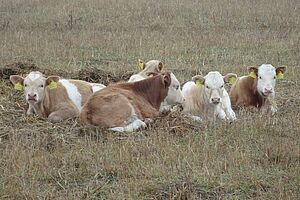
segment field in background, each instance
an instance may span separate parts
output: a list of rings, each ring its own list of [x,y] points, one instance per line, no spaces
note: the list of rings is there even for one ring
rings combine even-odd
[[[69,77],[77,77],[79,70],[91,66],[101,69],[110,74],[117,76],[136,70],[139,57],[145,61],[156,59],[162,60],[167,68],[173,70],[181,83],[190,79],[195,73],[204,74],[212,70],[217,70],[223,73],[234,72],[241,76],[246,73],[246,66],[270,63],[276,66],[284,65],[288,66],[285,80],[278,82],[276,90],[280,112],[272,117],[242,111],[237,113],[238,121],[232,124],[206,122],[198,124],[185,119],[178,113],[168,115],[155,121],[148,129],[132,134],[116,134],[100,129],[80,126],[76,119],[59,124],[52,124],[40,119],[25,116],[26,107],[20,93],[16,92],[6,79],[0,79],[0,198],[15,199],[195,199],[300,199],[300,101],[299,97],[300,51],[300,5],[298,0],[257,0],[253,1],[239,0],[188,0],[184,1],[168,0],[161,1],[155,0],[91,0],[87,1],[71,0],[1,0],[0,5],[0,67],[13,62],[22,62],[33,63],[42,69]]]

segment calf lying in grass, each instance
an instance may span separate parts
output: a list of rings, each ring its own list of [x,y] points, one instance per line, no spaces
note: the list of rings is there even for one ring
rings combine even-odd
[[[73,80],[61,79],[57,76],[50,76],[46,78],[43,74],[37,71],[35,71],[30,73],[24,78],[18,75],[14,75],[10,76],[10,80],[14,85],[16,90],[24,90],[26,102],[27,102],[29,106],[27,111],[27,115],[35,114],[41,117],[46,118],[52,122],[58,122],[66,119],[75,117],[78,115],[79,111],[88,98],[92,93],[97,91],[105,87],[105,86],[101,84],[89,83],[84,81],[78,80]]]

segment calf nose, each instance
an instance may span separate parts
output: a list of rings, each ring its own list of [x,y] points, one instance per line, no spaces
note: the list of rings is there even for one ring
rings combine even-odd
[[[268,93],[266,94],[271,93],[273,92],[273,88],[271,87],[267,87],[264,89],[264,93]]]
[[[28,94],[28,100],[35,100],[37,96],[36,94]]]
[[[218,97],[213,97],[215,98],[211,98],[212,103],[216,104],[220,103],[220,98]]]

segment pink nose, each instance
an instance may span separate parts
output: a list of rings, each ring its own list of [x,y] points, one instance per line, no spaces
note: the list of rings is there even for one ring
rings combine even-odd
[[[220,103],[220,98],[218,97],[213,97],[215,98],[211,98],[212,103],[216,104]]]
[[[266,87],[264,90],[265,93],[272,93],[273,92],[273,88],[271,87]]]
[[[35,94],[28,94],[28,100],[35,100],[37,95]]]

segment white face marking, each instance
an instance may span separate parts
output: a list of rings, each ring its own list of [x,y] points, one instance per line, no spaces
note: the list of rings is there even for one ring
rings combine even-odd
[[[32,81],[34,81],[41,78],[43,75],[39,72],[32,72],[26,77]]]
[[[176,77],[172,72],[171,75],[171,84],[170,84],[167,97],[165,99],[168,105],[180,104],[184,102],[184,97],[181,90],[180,84]]]
[[[257,90],[261,95],[266,96],[270,95],[274,95],[274,91],[276,80],[276,72],[275,67],[269,64],[263,64],[258,68],[257,83]]]
[[[72,83],[65,79],[60,79],[59,82],[66,88],[68,95],[71,100],[76,106],[80,111],[82,106],[81,104],[82,102],[82,97],[77,87]]]
[[[223,77],[219,72],[215,71],[214,72],[210,72],[203,78],[205,78],[205,82],[204,87],[205,85],[204,92],[206,97],[210,104],[211,103],[217,104],[222,102],[223,93],[225,89],[224,88],[224,81]]]
[[[39,72],[31,72],[24,80],[24,91],[26,100],[29,104],[33,104],[38,103],[42,101],[45,95],[45,91],[44,90],[45,86],[45,82],[46,78]]]

